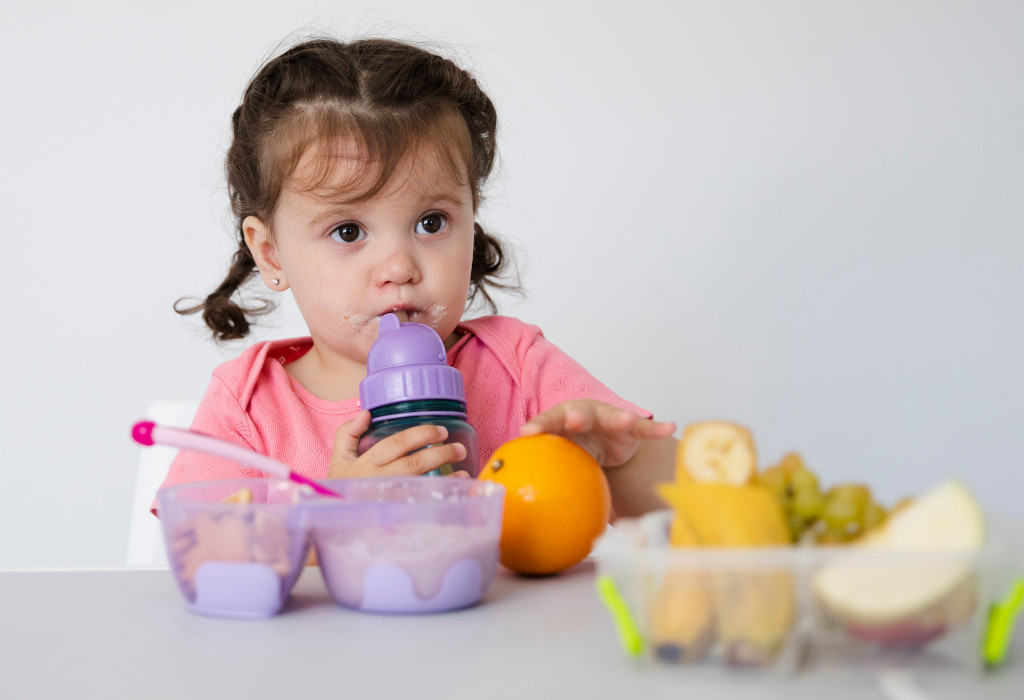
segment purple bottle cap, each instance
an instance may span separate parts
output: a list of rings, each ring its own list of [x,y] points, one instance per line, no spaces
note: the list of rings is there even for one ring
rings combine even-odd
[[[458,370],[448,365],[443,341],[433,329],[426,325],[410,322],[402,323],[394,313],[388,313],[380,319],[378,336],[369,352],[367,362],[367,376],[361,381],[359,390],[362,409],[369,410],[392,403],[425,399],[447,399],[465,403],[465,393],[462,377]]]

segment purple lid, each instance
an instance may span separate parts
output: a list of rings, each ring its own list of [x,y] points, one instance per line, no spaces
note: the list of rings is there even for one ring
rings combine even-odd
[[[397,402],[425,399],[447,399],[465,403],[465,394],[462,377],[458,370],[448,365],[443,341],[431,327],[416,323],[401,323],[395,314],[389,313],[380,319],[378,336],[369,352],[367,362],[367,376],[361,381],[359,389],[361,407],[366,410]]]

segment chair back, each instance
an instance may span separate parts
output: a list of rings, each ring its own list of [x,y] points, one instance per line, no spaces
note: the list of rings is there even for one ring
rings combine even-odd
[[[135,492],[132,510],[126,563],[130,566],[169,566],[160,521],[149,511],[156,493],[166,476],[177,449],[161,445],[155,445],[148,447],[141,447]],[[159,425],[188,428],[198,407],[198,400],[156,400],[150,406],[145,417]]]

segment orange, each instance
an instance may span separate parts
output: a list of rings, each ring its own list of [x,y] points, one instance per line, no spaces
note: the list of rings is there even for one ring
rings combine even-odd
[[[506,487],[500,561],[504,566],[519,573],[541,575],[557,573],[583,560],[590,552],[595,539],[604,532],[610,513],[610,490],[602,469],[586,450],[567,438],[551,434],[540,434],[512,439],[498,447],[478,478],[502,483]]]

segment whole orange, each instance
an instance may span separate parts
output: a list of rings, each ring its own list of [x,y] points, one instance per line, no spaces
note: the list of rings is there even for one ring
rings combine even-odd
[[[601,467],[586,450],[567,438],[551,434],[540,434],[512,439],[498,447],[478,478],[502,483],[506,488],[500,562],[517,573],[545,575],[559,572],[583,560],[590,552],[595,539],[604,532],[610,513],[611,498],[608,483]]]

